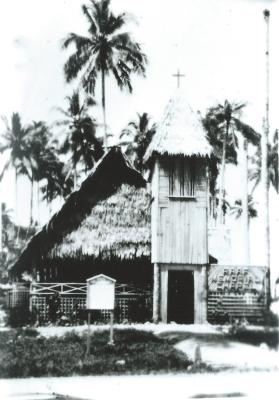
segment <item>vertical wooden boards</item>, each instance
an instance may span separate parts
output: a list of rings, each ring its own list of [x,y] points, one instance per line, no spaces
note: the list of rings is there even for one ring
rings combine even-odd
[[[170,183],[174,180],[180,179],[178,175],[173,170],[170,178],[169,173],[168,164],[174,165],[171,160],[165,158],[157,162],[154,172],[153,181],[158,178],[158,185],[154,192],[158,199],[157,204],[155,197],[153,206],[154,210],[152,214],[152,262],[171,263],[204,264],[208,262],[207,239],[207,192],[205,162],[203,159],[198,160],[195,171],[195,197],[183,196],[170,196]],[[189,175],[187,169],[187,158],[185,164],[185,180]],[[177,187],[178,183],[173,183],[174,187]],[[158,213],[156,213],[156,205],[158,208]]]

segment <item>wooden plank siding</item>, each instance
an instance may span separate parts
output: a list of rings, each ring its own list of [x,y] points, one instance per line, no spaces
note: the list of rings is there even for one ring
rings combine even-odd
[[[152,180],[152,194],[153,198],[152,217],[152,262],[165,263],[200,264],[208,264],[207,241],[207,185],[205,169],[205,161],[197,158],[195,174],[195,192],[193,197],[170,196],[169,179],[169,170],[170,158],[163,158],[161,161],[157,161]],[[187,170],[189,159],[185,158],[185,176],[190,175]],[[172,179],[179,179],[178,174],[173,174]]]

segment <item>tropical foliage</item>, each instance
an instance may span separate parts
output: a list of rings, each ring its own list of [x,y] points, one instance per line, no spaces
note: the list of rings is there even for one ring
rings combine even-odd
[[[234,205],[230,207],[231,211],[231,213],[235,215],[237,217],[235,218],[240,218],[243,213],[242,199],[237,199],[234,203]],[[248,198],[248,213],[249,219],[257,217],[258,213],[255,207],[255,203],[252,195],[249,195]]]
[[[70,56],[65,64],[64,69],[65,75],[67,82],[71,82],[75,78],[80,77],[82,86],[89,94],[94,94],[96,84],[97,76],[101,74],[102,104],[104,121],[104,144],[107,148],[106,119],[106,78],[110,73],[114,77],[120,89],[127,88],[132,93],[131,73],[144,75],[147,58],[142,51],[140,44],[132,39],[131,35],[124,30],[128,20],[127,14],[123,13],[118,15],[114,15],[110,8],[110,0],[99,0],[101,1],[90,0],[88,5],[82,5],[82,11],[88,23],[88,36],[82,36],[75,33],[69,33],[63,42],[62,48],[66,50],[69,46],[73,45],[75,49],[74,53]]]
[[[151,124],[151,117],[145,112],[141,114],[137,113],[137,119],[133,121],[129,122],[126,128],[121,132],[120,137],[120,144],[123,149],[128,157],[130,157],[134,164],[136,169],[142,172],[143,168],[143,158],[148,147],[156,130],[156,124],[154,123]]]
[[[276,130],[273,135],[272,142],[268,144],[268,154],[267,158],[268,170],[269,181],[278,194],[278,130]],[[261,178],[261,167],[262,161],[261,146],[258,146],[256,152],[251,158],[251,167],[249,171],[249,178],[254,183],[252,191],[253,192],[260,182]]]
[[[70,155],[69,163],[66,167],[67,173],[67,178],[72,175],[75,182],[77,178],[77,165],[83,166],[84,171],[91,170],[94,164],[103,154],[102,144],[96,137],[96,122],[89,117],[89,108],[93,106],[95,102],[93,98],[89,96],[82,102],[81,101],[79,91],[74,91],[72,95],[67,97],[68,106],[66,110],[59,108],[58,109],[65,118],[57,122],[57,125],[63,126],[65,138],[59,149],[59,153]]]
[[[19,113],[13,113],[11,119],[10,125],[7,118],[3,118],[6,129],[2,136],[0,147],[0,152],[2,153],[7,150],[10,150],[10,156],[2,171],[0,178],[2,179],[3,175],[7,169],[11,166],[15,168],[16,179],[19,174],[23,174],[28,175],[32,161],[29,157],[28,147],[28,143],[29,127],[23,127]]]
[[[225,199],[225,167],[227,163],[237,164],[237,150],[239,146],[239,138],[241,137],[249,143],[254,145],[258,145],[260,141],[260,136],[252,127],[245,123],[240,119],[241,113],[245,106],[245,103],[236,103],[225,100],[224,104],[219,104],[208,109],[205,117],[203,120],[203,125],[207,132],[208,139],[213,148],[215,159],[220,166],[220,177],[219,204],[220,210]],[[214,189],[217,179],[216,173],[217,171],[213,161],[210,166],[211,186],[211,193],[214,193]]]

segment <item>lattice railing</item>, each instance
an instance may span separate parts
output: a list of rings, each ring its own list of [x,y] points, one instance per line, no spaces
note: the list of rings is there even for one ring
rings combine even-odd
[[[86,283],[36,283],[31,283],[30,292],[30,306],[33,311],[36,310],[41,320],[46,321],[49,317],[49,310],[50,298],[58,295],[59,299],[59,314],[68,319],[83,318],[86,307],[86,294],[87,288]],[[150,319],[151,315],[152,299],[152,292],[151,287],[141,287],[131,284],[116,284],[116,291],[115,295],[116,299],[116,317],[119,322],[137,319],[136,314],[140,309],[144,312],[146,316],[145,320]],[[105,310],[101,310],[98,312],[93,313],[93,319],[97,320],[108,321],[110,317],[109,311]]]

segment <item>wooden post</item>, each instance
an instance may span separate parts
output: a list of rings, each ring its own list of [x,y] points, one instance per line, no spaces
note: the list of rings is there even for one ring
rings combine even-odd
[[[160,318],[160,268],[158,263],[154,263],[154,268],[153,287],[153,321],[154,323],[158,323]]]
[[[201,319],[201,323],[203,324],[207,322],[207,312],[208,292],[208,271],[206,266],[202,266],[201,271],[201,287],[202,295],[201,293],[202,301],[202,306]]]
[[[87,340],[86,357],[89,357],[90,353],[90,346],[91,340],[90,333],[91,333],[90,329],[91,317],[91,313],[89,309],[88,311],[88,329]]]
[[[114,310],[111,310],[110,313],[110,333],[109,340],[108,344],[110,345],[114,345],[113,335],[113,331],[114,317]]]

